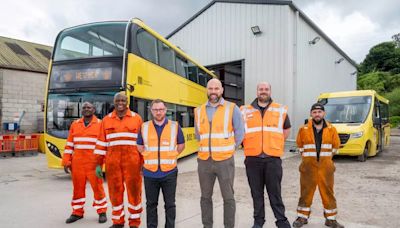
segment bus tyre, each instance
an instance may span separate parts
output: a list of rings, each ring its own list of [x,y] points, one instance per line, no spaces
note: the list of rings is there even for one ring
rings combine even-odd
[[[358,161],[363,162],[365,162],[367,160],[369,152],[368,145],[367,143],[362,154],[358,156]]]

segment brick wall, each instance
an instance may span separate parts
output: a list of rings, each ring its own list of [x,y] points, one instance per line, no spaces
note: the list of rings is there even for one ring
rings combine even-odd
[[[0,69],[2,73],[0,79],[1,98],[0,109],[1,123],[8,122],[14,122],[14,120],[23,111],[26,111],[21,123],[21,132],[28,133],[43,131],[43,119],[42,104],[44,104],[45,91],[46,85],[47,74],[23,71]]]
[[[0,130],[2,130],[2,105],[3,89],[3,69],[0,68]]]

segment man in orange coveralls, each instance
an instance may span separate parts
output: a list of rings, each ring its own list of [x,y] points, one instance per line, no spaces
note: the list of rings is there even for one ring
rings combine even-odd
[[[66,223],[72,223],[82,218],[84,213],[85,195],[86,181],[89,180],[94,193],[94,200],[93,205],[99,215],[98,223],[103,223],[107,221],[106,213],[107,207],[107,201],[103,187],[103,182],[101,178],[97,178],[94,172],[96,167],[96,159],[93,153],[100,129],[101,121],[94,116],[95,110],[94,106],[88,102],[84,102],[82,108],[82,115],[83,117],[73,122],[70,128],[69,134],[65,148],[62,161],[65,172],[68,173],[68,169],[70,169],[72,173],[73,191],[72,205],[73,211],[71,216],[66,221]]]
[[[102,124],[94,153],[97,159],[96,175],[102,176],[102,166],[104,162],[107,175],[108,187],[110,198],[112,205],[112,217],[113,225],[109,228],[122,228],[125,222],[124,217],[124,184],[126,185],[128,198],[129,224],[130,228],[139,227],[142,208],[141,202],[142,182],[141,171],[143,160],[137,149],[136,142],[139,130],[142,123],[142,118],[136,113],[130,110],[127,106],[127,96],[122,91],[114,96],[114,111],[103,118]]]
[[[317,186],[318,186],[324,208],[325,225],[334,228],[345,228],[336,221],[337,209],[336,201],[333,188],[334,182],[334,175],[335,167],[332,158],[337,151],[340,145],[340,140],[337,132],[334,126],[324,119],[325,115],[324,105],[317,103],[312,105],[310,113],[312,118],[308,123],[300,128],[297,137],[297,145],[302,157],[302,162],[299,168],[300,174],[301,195],[299,199],[297,211],[299,217],[293,222],[293,227],[297,228],[307,224],[311,211],[311,206],[314,193]]]

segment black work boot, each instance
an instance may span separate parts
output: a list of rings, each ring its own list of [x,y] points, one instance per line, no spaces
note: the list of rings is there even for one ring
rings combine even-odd
[[[308,220],[306,218],[298,217],[293,223],[293,227],[295,228],[299,228],[306,224],[308,224]]]
[[[101,223],[105,223],[107,220],[106,213],[100,213],[99,216],[98,222]]]
[[[113,224],[113,225],[108,228],[122,228],[125,226],[122,224]]]
[[[335,220],[326,219],[325,221],[325,225],[329,227],[336,228],[344,228],[344,226],[339,223]]]
[[[72,214],[66,221],[67,224],[75,222],[78,220],[83,218],[83,216],[80,216]]]

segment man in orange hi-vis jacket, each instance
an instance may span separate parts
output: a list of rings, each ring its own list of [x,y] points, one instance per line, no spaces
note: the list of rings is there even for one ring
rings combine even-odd
[[[130,111],[127,105],[127,97],[122,91],[114,96],[114,111],[103,118],[102,124],[94,153],[96,154],[98,165],[96,168],[96,174],[101,177],[102,173],[101,167],[105,161],[106,176],[111,203],[112,203],[112,217],[113,225],[109,228],[120,228],[124,227],[125,220],[124,203],[124,190],[126,185],[128,198],[129,224],[130,228],[139,227],[141,221],[140,218],[142,210],[141,200],[142,186],[141,167],[142,169],[143,160],[137,149],[136,140],[142,123],[142,119],[137,113]]]
[[[97,177],[94,172],[96,167],[96,159],[93,153],[101,125],[101,121],[94,116],[95,108],[90,102],[84,102],[82,108],[82,115],[83,117],[73,122],[70,128],[69,134],[63,156],[62,163],[66,173],[70,169],[72,173],[72,178],[74,190],[71,204],[73,209],[72,215],[66,220],[66,223],[72,223],[82,218],[84,213],[85,195],[86,181],[89,181],[94,193],[94,200],[93,205],[99,215],[99,223],[103,223],[107,221],[106,213],[107,207],[107,200],[104,192],[102,179]]]
[[[334,126],[324,119],[325,115],[324,105],[317,103],[312,105],[310,113],[312,118],[308,123],[300,128],[297,137],[297,145],[302,157],[302,161],[299,168],[300,174],[301,195],[299,199],[297,211],[299,217],[293,222],[293,227],[297,228],[307,224],[311,211],[311,205],[316,187],[318,187],[324,208],[325,225],[334,228],[345,228],[336,221],[337,209],[336,201],[333,188],[334,182],[334,175],[335,167],[332,158],[337,151],[340,145],[340,140],[337,132]]]

